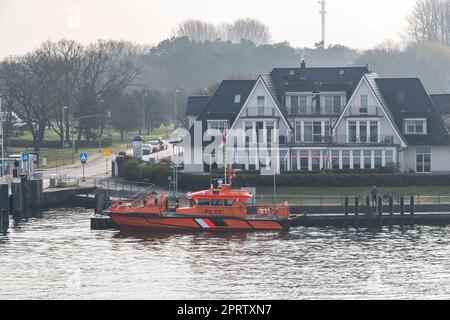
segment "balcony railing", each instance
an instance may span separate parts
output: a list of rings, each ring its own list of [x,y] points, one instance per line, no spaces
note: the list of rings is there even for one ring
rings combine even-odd
[[[362,106],[351,106],[349,111],[349,115],[352,116],[378,116],[380,112],[378,107],[376,106],[360,107]]]
[[[288,110],[288,115],[293,116],[317,115],[327,115],[325,116],[332,115],[339,116],[339,115],[343,109],[343,107],[327,107],[323,106],[319,108],[313,108],[309,106],[305,109],[298,107],[291,107],[289,112]]]
[[[362,136],[363,135],[357,136],[353,135],[349,136],[347,135],[343,135],[341,136],[335,136],[334,138],[334,142],[338,144],[373,144],[390,145],[394,145],[394,136],[390,135],[374,135],[366,136],[368,135]]]
[[[275,112],[274,108],[256,107],[249,107],[251,108],[247,108],[245,114],[246,117],[273,117],[275,116]]]
[[[305,144],[324,143],[328,144],[333,142],[333,137],[331,136],[315,136],[311,137],[302,137],[304,138],[297,137],[295,140],[295,144]]]

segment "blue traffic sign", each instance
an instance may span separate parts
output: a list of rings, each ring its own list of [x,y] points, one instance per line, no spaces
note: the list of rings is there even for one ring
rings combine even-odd
[[[22,161],[24,162],[28,162],[29,160],[29,154],[26,152],[22,152],[21,157]]]
[[[88,156],[88,154],[86,153],[80,153],[80,161],[83,163],[87,162]]]

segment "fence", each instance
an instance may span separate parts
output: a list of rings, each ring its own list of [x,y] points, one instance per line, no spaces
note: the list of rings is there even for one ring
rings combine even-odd
[[[289,205],[298,206],[344,206],[345,197],[349,197],[349,201],[353,201],[356,197],[359,199],[359,203],[365,203],[368,194],[354,195],[341,195],[337,196],[315,195],[287,195],[277,194],[275,200],[277,203],[288,202]],[[439,195],[426,195],[414,194],[416,205],[435,204],[450,204],[450,195],[444,194],[446,195],[437,194]],[[270,204],[274,202],[273,194],[263,194],[255,196],[257,204]],[[388,204],[389,196],[393,196],[394,204],[400,204],[400,195],[381,195],[382,197],[383,204]],[[409,198],[410,195],[405,195],[405,198]]]

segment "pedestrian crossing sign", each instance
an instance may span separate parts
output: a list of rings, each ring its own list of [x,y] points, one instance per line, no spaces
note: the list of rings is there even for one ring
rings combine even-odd
[[[29,160],[29,154],[26,152],[22,152],[21,157],[22,161],[24,162],[28,162]]]
[[[82,163],[86,163],[88,158],[88,157],[87,153],[80,153],[80,160]]]

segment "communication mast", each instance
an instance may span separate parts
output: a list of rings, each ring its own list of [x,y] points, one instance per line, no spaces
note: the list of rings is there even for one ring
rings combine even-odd
[[[321,33],[322,31],[322,37],[321,41],[323,45],[324,49],[325,48],[325,44],[326,28],[326,0],[320,0],[319,3],[321,6],[321,12],[320,10],[321,18],[321,22],[322,28]]]

